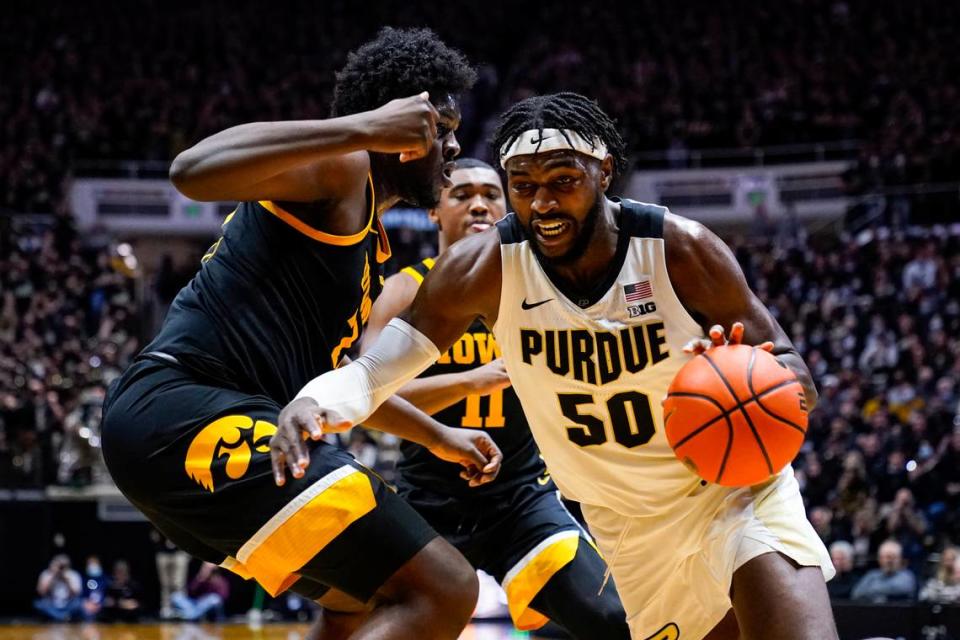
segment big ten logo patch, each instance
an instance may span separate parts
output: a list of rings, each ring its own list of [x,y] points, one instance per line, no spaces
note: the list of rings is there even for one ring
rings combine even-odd
[[[646,303],[629,306],[627,309],[629,317],[634,318],[641,317],[656,312],[657,308],[655,302],[651,301]]]

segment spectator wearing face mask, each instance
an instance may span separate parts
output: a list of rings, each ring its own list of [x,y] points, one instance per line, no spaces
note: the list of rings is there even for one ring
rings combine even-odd
[[[107,582],[98,556],[91,555],[87,559],[83,580],[83,607],[84,617],[88,620],[94,620],[101,613]]]

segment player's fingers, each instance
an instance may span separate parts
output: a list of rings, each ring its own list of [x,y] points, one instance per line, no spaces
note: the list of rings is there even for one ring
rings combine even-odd
[[[305,434],[309,436],[309,438],[315,441],[322,439],[323,435],[322,423],[320,421],[319,416],[316,412],[312,412],[312,415],[307,416],[303,421],[302,427]]]
[[[297,456],[292,444],[300,440],[299,436],[300,432],[295,415],[288,413],[279,419],[278,430],[271,439],[269,444],[274,466],[279,469],[280,478],[285,479],[284,473],[288,469],[296,478],[296,464]]]
[[[772,352],[774,348],[774,343],[771,341],[767,341],[757,346],[760,349],[768,352]]]
[[[292,420],[298,429],[297,437],[290,438],[289,454],[288,463],[292,462],[291,467],[294,477],[300,478],[304,475],[304,471],[310,464],[309,451],[304,438],[300,437],[300,434],[309,434],[312,422],[312,412],[307,411],[297,413],[292,416]]]
[[[402,152],[401,151],[399,159],[401,163],[411,162],[422,158],[426,156],[427,152],[423,150],[419,149],[414,149]]]
[[[744,326],[742,322],[735,322],[731,328],[729,340],[729,344],[741,344],[742,342],[744,331]]]
[[[279,449],[271,446],[270,451],[271,459],[271,463],[275,480],[275,484],[279,487],[285,485],[285,456]]]
[[[470,481],[470,486],[474,487],[489,483],[495,480],[497,474],[493,473],[485,473],[481,471],[476,474]]]
[[[346,430],[352,427],[352,422],[348,420],[335,411],[327,410],[322,413],[322,417],[318,416],[318,420],[327,432],[338,433]]]
[[[283,455],[286,468],[294,478],[299,478],[302,474],[298,464],[299,454],[294,443],[300,440],[295,437],[283,437],[279,443],[279,452]]]
[[[464,449],[464,453],[468,460],[469,465],[478,469],[482,468],[488,463],[488,458],[478,447],[476,443],[475,445]]]
[[[503,458],[501,451],[495,447],[489,453],[489,461],[482,469],[483,473],[488,474],[493,474],[494,477],[498,474]]]
[[[709,336],[712,343],[712,346],[717,347],[725,345],[725,338],[724,331],[721,325],[713,325],[709,331]]]
[[[698,355],[706,351],[712,344],[709,340],[701,339],[696,339],[689,341],[683,348],[683,352]]]

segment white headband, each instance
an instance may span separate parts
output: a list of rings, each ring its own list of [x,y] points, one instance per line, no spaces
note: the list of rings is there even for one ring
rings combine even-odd
[[[506,144],[500,149],[500,161],[501,167],[505,168],[506,162],[514,156],[541,153],[564,149],[572,150],[602,160],[607,156],[607,147],[600,141],[592,142],[575,131],[546,128],[541,130],[533,129],[525,131],[518,136],[512,143]]]

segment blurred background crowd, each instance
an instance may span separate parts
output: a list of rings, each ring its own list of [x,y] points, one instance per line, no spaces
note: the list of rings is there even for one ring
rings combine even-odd
[[[812,369],[821,393],[804,449],[794,465],[813,522],[841,571],[830,590],[837,599],[960,601],[960,420],[960,225],[960,100],[960,4],[928,0],[892,4],[857,0],[790,0],[767,6],[748,1],[591,3],[544,8],[534,18],[516,20],[507,2],[442,4],[410,0],[400,16],[387,4],[290,2],[264,19],[262,2],[225,2],[41,3],[13,0],[14,10],[0,14],[0,262],[0,490],[109,484],[99,457],[99,417],[105,390],[150,336],[158,314],[192,274],[167,260],[146,270],[123,240],[104,232],[78,234],[66,196],[75,175],[162,177],[172,156],[201,137],[246,120],[326,117],[334,74],[348,50],[374,33],[376,24],[430,25],[477,64],[480,81],[463,103],[463,154],[489,159],[487,140],[500,109],[530,94],[560,90],[586,92],[619,119],[636,170],[753,162],[760,148],[769,159],[814,147],[818,159],[849,159],[846,187],[859,209],[880,207],[868,225],[823,233],[727,236],[753,288],[774,313]],[[98,559],[74,557],[84,576],[58,555],[38,578],[37,608],[48,616],[127,618],[143,613],[122,560],[105,576]],[[162,614],[219,616],[226,596],[210,568],[199,568],[195,580],[175,579],[180,605],[163,595]],[[357,430],[342,444],[390,479],[398,445],[390,437],[375,442]],[[401,228],[395,236],[395,269],[433,252],[434,233]]]

